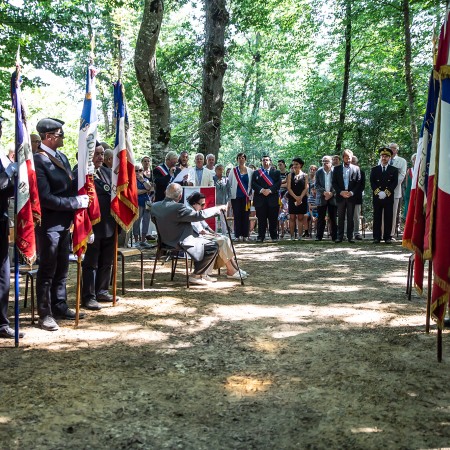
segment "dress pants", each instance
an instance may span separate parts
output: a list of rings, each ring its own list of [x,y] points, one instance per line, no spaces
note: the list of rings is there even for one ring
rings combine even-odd
[[[318,215],[317,230],[316,237],[319,239],[323,239],[324,232],[326,223],[326,215],[328,211],[328,218],[331,228],[331,238],[334,242],[337,238],[336,215],[336,209],[337,211],[336,205],[331,204],[329,200],[325,204],[317,207]]]
[[[114,252],[114,235],[106,238],[94,238],[94,242],[88,245],[82,265],[82,277],[83,281],[82,290],[82,301],[84,303],[90,300],[96,300],[96,294],[108,292],[111,276],[111,270],[113,262]]]
[[[239,197],[231,200],[232,207],[233,211],[234,221],[234,230],[235,238],[244,237],[249,237],[249,224],[250,210],[246,211],[247,198],[243,197]]]
[[[275,206],[269,206],[267,201],[268,200],[264,199],[264,204],[258,207],[255,207],[256,211],[256,215],[258,219],[258,239],[264,240],[266,233],[267,225],[267,221],[269,221],[269,233],[272,239],[277,239],[278,235],[277,224],[278,226],[278,216],[279,208],[278,204]]]
[[[218,244],[215,242],[211,242],[204,244],[204,256],[202,260],[198,261],[194,261],[194,274],[199,275],[207,274],[212,266],[215,260],[218,253]]]
[[[362,205],[360,204],[355,204],[354,213],[354,232],[355,236],[359,236],[361,235],[360,228],[360,223],[361,211]]]
[[[338,234],[337,239],[342,240],[344,236],[345,219],[347,219],[347,237],[349,240],[353,240],[354,222],[354,208],[355,204],[348,199],[343,198],[337,203],[338,219]]]
[[[1,263],[0,272],[0,330],[7,328],[9,326],[8,313],[8,307],[10,284],[10,270],[9,247],[8,235],[9,233],[9,220],[2,220],[0,223],[0,265]]]
[[[389,199],[384,199],[374,198],[373,203],[373,240],[391,240],[391,232],[393,216],[393,200]],[[384,220],[383,235],[382,234],[382,220]]]
[[[66,283],[69,264],[70,244],[71,239],[69,230],[57,231],[48,231],[42,227],[38,231],[37,237],[39,241],[39,248],[41,249],[40,260],[36,281],[36,294],[39,317],[43,318],[48,315],[64,315],[68,308],[67,303],[67,298]]]

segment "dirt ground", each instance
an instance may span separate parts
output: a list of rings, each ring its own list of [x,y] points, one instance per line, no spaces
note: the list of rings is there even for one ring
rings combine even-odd
[[[196,285],[186,290],[182,269],[170,283],[168,266],[158,266],[155,287],[149,287],[151,262],[147,259],[145,289],[139,290],[138,262],[127,265],[127,291],[115,309],[107,304],[100,312],[90,312],[77,329],[67,320],[55,334],[30,325],[30,307],[22,311],[21,322],[26,335],[16,350],[12,341],[0,341],[1,370],[0,449],[328,449],[333,448],[372,449],[422,449],[450,447],[450,403],[449,380],[450,342],[445,331],[443,363],[436,362],[436,326],[428,336],[425,332],[425,300],[414,293],[410,303],[404,295],[408,254],[398,243],[391,245],[314,243],[304,241],[273,244],[240,244],[236,246],[242,267],[251,274],[243,286],[222,276],[212,289]],[[74,302],[75,267],[71,267],[70,304]]]

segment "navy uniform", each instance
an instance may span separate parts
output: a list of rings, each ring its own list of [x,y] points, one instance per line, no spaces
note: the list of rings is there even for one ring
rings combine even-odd
[[[54,318],[75,320],[75,313],[67,307],[67,298],[66,283],[69,264],[70,245],[71,241],[70,230],[75,210],[88,207],[88,196],[77,196],[69,161],[66,156],[57,149],[63,145],[64,134],[62,130],[63,122],[59,120],[47,118],[39,121],[36,127],[42,140],[34,159],[41,209],[41,224],[37,233],[38,246],[41,250],[39,268],[37,273],[36,292],[39,317],[39,324],[41,328],[52,332],[59,328]],[[81,313],[80,318],[85,316]]]
[[[278,234],[277,226],[278,224],[279,200],[279,192],[281,184],[281,176],[280,171],[273,168],[267,169],[262,168],[253,172],[252,179],[252,188],[254,191],[253,202],[258,220],[258,241],[262,242],[265,237],[267,226],[267,221],[269,221],[269,232],[273,241],[277,240]],[[267,196],[260,192],[264,189],[268,189],[272,192]]]
[[[111,190],[112,172],[110,168],[103,166],[96,169],[94,178],[96,191],[101,213],[101,218],[100,222],[93,226],[94,242],[88,245],[82,265],[83,269],[82,304],[88,309],[95,310],[102,309],[97,301],[112,301],[112,297],[108,292],[111,276],[111,270],[113,262],[114,252],[114,235],[116,226],[116,222],[111,213]]]
[[[374,243],[379,243],[382,239],[388,243],[392,241],[391,232],[393,217],[394,191],[398,183],[398,169],[388,163],[393,154],[392,150],[387,147],[382,147],[379,151],[381,158],[381,164],[376,166],[371,169],[370,178],[371,188],[373,192],[373,235]],[[382,219],[384,214],[384,235],[381,236]]]
[[[15,331],[9,327],[8,312],[8,306],[10,286],[10,270],[9,247],[9,229],[8,202],[9,198],[14,195],[13,175],[18,171],[16,163],[11,163],[7,157],[3,156],[0,160],[0,338],[15,338]],[[0,116],[0,138],[2,134],[2,123],[4,119]],[[23,337],[24,333],[20,333],[19,337]]]

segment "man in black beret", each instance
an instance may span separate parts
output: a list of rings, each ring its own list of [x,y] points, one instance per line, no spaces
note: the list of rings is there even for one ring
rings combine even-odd
[[[64,145],[63,121],[51,118],[46,118],[39,121],[36,128],[42,141],[34,157],[35,168],[39,193],[41,209],[41,225],[38,229],[37,236],[38,246],[41,250],[39,268],[37,273],[36,290],[40,327],[45,330],[56,331],[59,327],[55,319],[62,319],[75,320],[75,311],[68,309],[66,283],[69,264],[70,242],[70,229],[76,209],[87,208],[89,203],[89,195],[76,195],[77,190],[73,180],[70,164],[66,156],[58,150]],[[85,316],[81,313],[80,318]]]
[[[9,233],[8,200],[14,193],[13,177],[17,170],[17,164],[10,161],[5,155],[1,155],[0,160],[0,338],[15,338],[15,331],[9,326],[8,313],[8,306],[10,286],[10,270],[9,247],[9,241],[8,237]],[[2,123],[5,119],[0,116],[0,138],[2,135]],[[21,332],[18,336],[21,338],[25,335]]]
[[[380,164],[371,169],[370,178],[371,187],[373,192],[373,243],[380,243],[382,238],[387,243],[392,242],[391,233],[393,215],[394,191],[397,185],[398,179],[398,170],[389,164],[391,158],[393,154],[392,150],[388,147],[381,147],[379,150],[380,160]],[[384,228],[383,237],[381,236],[382,220],[384,214]]]

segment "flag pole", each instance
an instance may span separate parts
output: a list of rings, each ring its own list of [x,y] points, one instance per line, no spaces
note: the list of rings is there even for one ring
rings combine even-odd
[[[431,308],[432,286],[432,260],[429,260],[428,265],[428,278],[427,285],[428,283],[427,290],[427,299],[426,318],[426,333],[429,334],[430,330],[430,324]]]
[[[16,171],[14,175],[14,279],[15,289],[14,310],[15,319],[14,323],[15,335],[15,348],[19,347],[19,316],[20,312],[19,303],[19,257],[16,240],[17,232],[17,219],[18,197],[18,171]],[[16,60],[16,77],[15,82],[18,83],[20,72],[20,44],[18,48]],[[18,164],[17,142],[16,140],[15,151],[15,163]],[[17,132],[17,122],[16,124],[16,134]]]
[[[81,275],[82,269],[81,264],[81,260],[77,260],[77,280],[76,301],[76,312],[75,323],[75,327],[78,327],[79,322],[80,306],[81,286]]]

